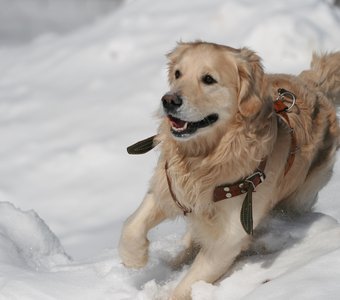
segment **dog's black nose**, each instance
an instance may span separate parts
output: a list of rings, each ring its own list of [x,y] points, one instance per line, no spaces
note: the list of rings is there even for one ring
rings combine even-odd
[[[181,97],[179,95],[175,94],[167,93],[162,98],[162,103],[165,110],[169,112],[172,112],[179,108],[182,105],[183,101]]]

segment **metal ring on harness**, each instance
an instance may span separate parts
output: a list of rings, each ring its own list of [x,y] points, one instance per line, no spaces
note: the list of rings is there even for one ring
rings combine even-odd
[[[290,106],[285,109],[286,112],[288,112],[295,106],[296,102],[296,96],[291,92],[281,89],[280,89],[278,98],[276,99],[279,100],[283,101],[286,100],[287,102],[287,99],[285,99],[285,96],[288,96],[292,101]]]

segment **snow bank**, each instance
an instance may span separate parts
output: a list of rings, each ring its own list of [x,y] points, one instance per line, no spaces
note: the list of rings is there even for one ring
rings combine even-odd
[[[140,270],[126,269],[120,262],[116,250],[105,251],[98,257],[81,263],[69,261],[55,236],[34,212],[23,212],[6,203],[0,203],[1,218],[0,235],[0,283],[7,283],[1,287],[0,295],[5,299],[99,299],[167,299],[171,290],[185,273],[189,266],[176,271],[171,269],[167,263],[180,250],[179,243],[180,234],[171,234],[161,237],[151,237],[150,261],[145,268]],[[229,276],[221,279],[217,286],[198,281],[193,288],[193,299],[199,300],[214,299],[287,299],[320,299],[331,298],[339,293],[338,280],[340,273],[340,227],[335,219],[319,213],[311,213],[293,220],[285,216],[275,215],[268,219],[257,233],[253,247],[239,258]],[[332,269],[328,268],[331,261]]]
[[[69,258],[65,253],[58,239],[39,216],[33,211],[25,212],[15,208],[11,203],[0,202],[0,260],[2,263],[20,266],[24,264],[34,269],[41,270],[50,269],[51,267],[69,262]]]

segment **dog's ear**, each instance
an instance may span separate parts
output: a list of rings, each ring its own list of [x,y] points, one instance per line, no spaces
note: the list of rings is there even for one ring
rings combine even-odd
[[[252,51],[246,48],[242,48],[238,54],[237,64],[239,79],[238,104],[240,113],[246,117],[251,117],[256,115],[260,110],[262,106],[263,102],[261,98],[261,91],[263,79],[264,72],[261,63],[261,58]]]

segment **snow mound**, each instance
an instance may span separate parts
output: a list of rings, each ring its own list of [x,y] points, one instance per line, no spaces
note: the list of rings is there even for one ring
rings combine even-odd
[[[24,264],[31,268],[42,270],[49,269],[58,264],[64,264],[70,261],[58,239],[39,216],[33,211],[24,212],[16,208],[10,203],[0,202],[0,262],[7,264],[21,266]]]
[[[151,235],[150,260],[144,269],[126,269],[121,263],[116,250],[106,250],[99,256],[88,261],[71,262],[65,254],[58,240],[38,216],[33,212],[22,212],[8,203],[0,203],[1,218],[0,259],[0,282],[7,282],[0,294],[5,299],[24,299],[103,300],[109,299],[122,300],[166,300],[175,286],[186,273],[190,265],[185,265],[178,269],[171,269],[169,262],[181,249],[179,233],[168,234],[160,237],[154,231]],[[340,227],[337,221],[331,217],[320,213],[311,213],[293,219],[289,216],[277,214],[272,216],[257,230],[252,248],[240,256],[229,273],[224,276],[216,285],[200,282],[194,284],[192,293],[193,300],[256,299],[267,299],[284,300],[288,298],[303,300],[332,298],[340,292],[338,282],[340,274]],[[26,265],[40,268],[33,270]],[[40,270],[43,264],[45,270]]]

